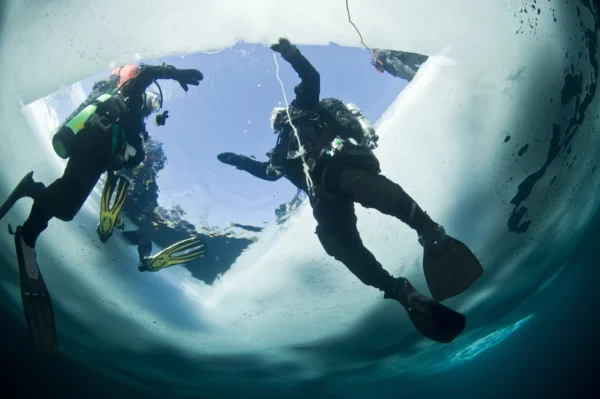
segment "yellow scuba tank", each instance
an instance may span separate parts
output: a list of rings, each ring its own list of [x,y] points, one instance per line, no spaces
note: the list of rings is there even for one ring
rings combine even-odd
[[[69,119],[60,125],[53,137],[52,141],[53,147],[57,155],[64,159],[69,158],[70,152],[71,142],[74,138],[83,128],[92,115],[96,115],[97,105],[98,102],[104,102],[113,97],[109,94],[104,93],[98,97],[95,101],[87,106],[71,119]],[[110,124],[106,126],[110,129]]]

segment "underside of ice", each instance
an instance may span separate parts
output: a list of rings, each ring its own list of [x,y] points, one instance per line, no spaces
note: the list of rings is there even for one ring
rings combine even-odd
[[[599,180],[594,172],[599,153],[596,87],[598,69],[595,19],[586,2],[449,0],[383,1],[350,0],[351,15],[367,46],[420,53],[431,57],[375,125],[381,138],[377,151],[385,176],[397,182],[450,233],[468,244],[481,259],[486,273],[472,289],[446,304],[468,315],[468,330],[450,346],[442,346],[420,338],[398,304],[382,301],[382,294],[362,283],[320,248],[310,207],[304,204],[291,215],[278,234],[250,246],[224,276],[210,287],[180,268],[153,274],[139,274],[135,268],[137,254],[117,239],[101,247],[96,236],[98,197],[93,194],[73,222],[53,221],[38,242],[38,261],[53,297],[62,352],[110,376],[151,389],[175,389],[179,392],[257,390],[272,391],[326,378],[332,388],[364,386],[395,376],[427,373],[453,366],[451,360],[485,336],[529,316],[562,269],[569,266],[565,256],[587,229],[587,220],[598,204]],[[0,148],[0,198],[4,198],[27,171],[34,170],[36,179],[49,183],[61,175],[64,162],[54,155],[39,113],[23,107],[69,84],[124,63],[224,48],[238,41],[269,45],[283,35],[296,44],[362,46],[342,1],[238,2],[133,1],[69,2],[7,2],[1,15],[0,58],[2,141]],[[428,292],[420,269],[421,251],[414,232],[394,219],[357,206],[359,229],[366,245],[392,274],[408,276],[420,290]],[[21,314],[17,267],[10,235],[0,235],[0,284],[13,312]],[[26,218],[32,201],[23,199],[1,223],[19,224]]]

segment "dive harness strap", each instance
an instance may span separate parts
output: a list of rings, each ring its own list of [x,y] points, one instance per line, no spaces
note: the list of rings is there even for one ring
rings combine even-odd
[[[310,173],[314,171],[316,167],[329,158],[330,152],[334,142],[337,138],[337,135],[325,124],[324,132],[319,136],[315,145],[311,151],[307,155],[307,163],[310,169]],[[337,197],[324,189],[323,177],[328,166],[326,166],[321,176],[319,184],[315,184],[308,194],[312,204],[315,208],[322,199],[331,202],[337,202]]]
[[[352,139],[347,139],[339,137],[328,125],[326,121],[322,121],[323,131],[318,137],[314,145],[309,146],[309,151],[307,151],[305,159],[311,173],[326,160],[332,158],[336,153],[341,151],[346,147],[357,147],[370,148],[364,142],[358,143]],[[325,189],[322,180],[320,184],[315,184],[312,190],[308,193],[314,207],[322,199],[332,202],[338,202],[338,197]],[[292,123],[296,122],[300,119],[308,117],[315,114],[319,116],[312,122],[315,122],[322,117],[318,112],[311,111],[292,116]],[[268,166],[275,169],[279,165],[273,165],[271,162]],[[286,118],[281,122],[288,123]],[[327,168],[326,165],[323,174]],[[289,157],[289,149],[288,152],[288,159]]]
[[[118,149],[126,148],[127,143],[125,131],[118,123],[104,116],[101,116],[94,112],[88,119],[85,124],[91,127],[96,128],[104,132],[111,132],[112,137],[110,162],[108,169],[112,168],[114,156]],[[101,101],[94,100],[93,104],[99,104]]]
[[[352,153],[358,149],[369,149],[368,145],[364,143],[357,143],[352,139],[342,139],[337,135],[326,125],[323,133],[319,138],[313,150],[308,153],[307,162],[311,168],[311,172],[317,167],[327,160],[332,158],[338,153],[344,151],[348,153]],[[321,200],[325,200],[329,202],[339,202],[338,196],[325,189],[325,185],[323,179],[330,165],[325,165],[321,173],[319,184],[315,184],[311,193],[309,193],[313,206],[317,206]]]

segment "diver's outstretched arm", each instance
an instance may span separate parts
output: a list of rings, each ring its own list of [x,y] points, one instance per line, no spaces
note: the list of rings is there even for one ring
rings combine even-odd
[[[179,69],[171,65],[164,63],[161,65],[141,65],[140,70],[137,75],[123,86],[122,91],[126,96],[141,95],[156,79],[169,79],[177,81],[185,91],[188,91],[188,85],[192,85],[197,86],[203,78],[203,74],[198,70],[194,69]]]
[[[310,109],[315,108],[319,105],[320,89],[320,74],[304,56],[300,52],[297,47],[291,44],[287,39],[281,38],[278,44],[271,46],[271,49],[281,54],[284,59],[290,63],[301,79],[301,83],[295,87],[296,101],[297,106],[304,109]]]
[[[282,174],[270,173],[270,162],[260,162],[246,156],[227,152],[225,153],[218,154],[217,158],[222,162],[236,167],[238,169],[243,170],[260,179],[270,181],[275,181],[282,177]]]

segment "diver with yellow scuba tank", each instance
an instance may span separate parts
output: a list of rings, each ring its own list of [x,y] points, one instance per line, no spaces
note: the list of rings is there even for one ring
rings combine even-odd
[[[204,76],[197,69],[178,69],[170,65],[163,64],[158,66],[146,65],[128,65],[115,69],[109,78],[96,83],[91,94],[59,128],[53,138],[53,146],[58,156],[69,160],[63,175],[47,187],[42,183],[33,181],[32,171],[23,178],[0,209],[1,219],[20,198],[29,197],[34,200],[28,219],[15,230],[14,235],[20,274],[23,305],[32,340],[37,353],[41,355],[57,352],[56,335],[51,300],[36,261],[35,243],[38,237],[47,227],[53,217],[67,222],[74,218],[104,172],[108,172],[109,179],[114,179],[114,172],[124,168],[135,168],[144,159],[143,140],[147,135],[144,120],[160,109],[162,100],[159,95],[146,89],[159,79],[176,80],[186,92],[189,85],[197,86]],[[156,120],[156,124],[163,124],[169,113],[161,113]]]
[[[403,306],[416,329],[427,338],[444,343],[450,342],[465,328],[465,316],[438,302],[462,293],[480,277],[483,271],[476,257],[464,244],[446,234],[443,228],[432,220],[400,186],[381,175],[380,164],[372,150],[377,146],[377,136],[374,128],[356,105],[347,105],[334,98],[320,99],[320,75],[299,50],[286,39],[281,39],[271,48],[290,63],[301,79],[301,83],[294,88],[295,98],[287,108],[275,108],[272,117],[272,127],[278,136],[276,146],[267,154],[269,162],[260,162],[246,156],[232,153],[220,153],[217,158],[222,162],[236,167],[264,180],[273,181],[285,177],[300,189],[308,193],[314,216],[318,223],[316,233],[325,251],[343,264],[365,284],[375,287],[384,292],[384,297],[396,300]],[[418,292],[405,277],[392,277],[363,244],[357,229],[357,220],[354,210],[355,202],[399,219],[418,232],[419,241],[424,248],[423,269],[433,300]]]

